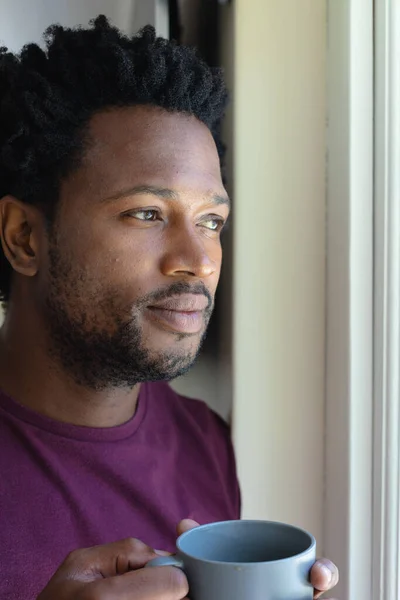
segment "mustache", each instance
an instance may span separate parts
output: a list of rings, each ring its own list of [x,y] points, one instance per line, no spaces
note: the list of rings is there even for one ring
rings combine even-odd
[[[210,292],[202,282],[199,282],[195,284],[190,284],[189,282],[175,282],[167,287],[159,289],[147,295],[141,299],[140,304],[143,307],[150,304],[166,300],[172,297],[175,297],[180,295],[189,294],[205,296],[208,300],[208,304],[205,310],[208,314],[213,310],[214,300]]]

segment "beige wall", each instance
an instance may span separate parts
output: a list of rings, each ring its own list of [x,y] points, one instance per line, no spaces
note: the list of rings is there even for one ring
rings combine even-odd
[[[234,231],[233,360],[234,434],[243,493],[243,516],[290,521],[309,528],[322,543],[324,403],[325,291],[325,64],[326,24],[325,3],[312,0],[237,0],[223,9],[227,40],[233,29],[234,43],[233,79],[234,83],[233,121],[234,141]]]

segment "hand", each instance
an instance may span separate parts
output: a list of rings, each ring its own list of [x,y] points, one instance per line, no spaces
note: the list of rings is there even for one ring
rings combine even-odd
[[[334,588],[337,584],[339,580],[339,575],[337,567],[332,562],[327,559],[318,559],[312,568],[310,576],[312,584],[314,588],[314,600],[320,598],[322,594]],[[199,525],[198,523],[192,520],[186,519],[179,524],[177,531],[179,535]]]
[[[74,551],[65,560],[37,599],[38,600],[132,600],[181,600],[185,598],[188,592],[188,584],[185,576],[182,571],[173,567],[157,567],[150,569],[143,568],[148,561],[157,557],[158,553],[136,539],[128,539],[115,543]]]

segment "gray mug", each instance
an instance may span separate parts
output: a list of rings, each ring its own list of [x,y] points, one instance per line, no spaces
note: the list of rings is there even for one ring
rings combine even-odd
[[[185,533],[178,538],[176,556],[160,557],[149,562],[147,566],[175,566],[185,571],[189,584],[190,600],[313,600],[313,590],[308,576],[316,558],[316,542],[312,535],[299,528],[278,522],[243,520],[214,523],[198,527]]]

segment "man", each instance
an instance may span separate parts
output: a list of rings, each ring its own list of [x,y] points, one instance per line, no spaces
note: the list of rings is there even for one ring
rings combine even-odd
[[[226,425],[202,403],[181,398],[164,383],[185,372],[195,360],[211,314],[221,266],[220,235],[228,217],[229,201],[221,180],[217,133],[226,103],[226,91],[219,71],[208,68],[192,51],[156,37],[150,26],[130,40],[100,17],[87,29],[68,30],[56,25],[46,33],[47,51],[29,44],[19,56],[0,50],[0,154],[1,294],[6,310],[0,345],[0,463],[1,561],[0,598],[31,600],[110,599],[179,600],[188,594],[184,575],[174,568],[142,569],[157,551],[173,551],[177,533],[203,522],[239,518],[240,502],[233,452]],[[319,561],[312,570],[312,582],[318,590],[327,590],[337,582],[337,569],[328,561]]]

